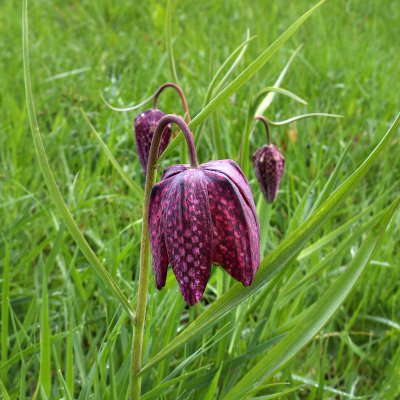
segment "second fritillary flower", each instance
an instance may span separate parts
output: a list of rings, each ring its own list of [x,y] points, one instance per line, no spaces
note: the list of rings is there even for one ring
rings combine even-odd
[[[255,119],[260,120],[264,123],[266,129],[268,144],[263,146],[254,153],[252,158],[255,172],[261,190],[267,202],[271,203],[276,199],[285,165],[285,159],[277,147],[270,143],[270,137],[268,124],[266,120],[263,116],[256,116]]]

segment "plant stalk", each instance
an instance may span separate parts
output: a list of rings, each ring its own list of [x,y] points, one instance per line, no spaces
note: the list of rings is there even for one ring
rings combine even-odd
[[[268,120],[263,116],[261,115],[256,115],[254,119],[257,120],[262,121],[265,127],[266,130],[267,142],[269,146],[271,144],[270,139],[270,132]]]
[[[133,327],[133,335],[131,359],[131,398],[134,400],[139,400],[141,396],[141,378],[140,373],[142,365],[143,341],[147,301],[149,280],[149,269],[150,245],[148,227],[149,203],[152,188],[155,182],[156,174],[157,170],[158,152],[163,132],[167,125],[174,122],[183,132],[187,142],[191,168],[195,168],[199,167],[196,151],[194,146],[193,137],[187,125],[183,119],[176,115],[169,114],[161,118],[156,128],[151,144],[146,175],[142,216],[142,226],[140,256],[140,263],[137,304],[136,313],[136,326]]]
[[[182,105],[184,110],[185,116],[186,119],[188,124],[192,121],[191,120],[189,109],[186,98],[182,89],[178,84],[171,82],[166,82],[158,88],[154,96],[154,100],[153,107],[157,109],[157,103],[159,95],[161,94],[163,90],[169,87],[171,87],[175,89],[178,93],[180,97]]]

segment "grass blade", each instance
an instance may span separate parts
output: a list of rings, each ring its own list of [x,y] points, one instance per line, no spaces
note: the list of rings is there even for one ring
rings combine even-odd
[[[179,83],[179,81],[176,70],[174,55],[173,51],[172,38],[172,0],[167,0],[166,19],[165,38],[166,44],[166,48],[168,56],[169,64],[171,73],[173,78],[176,83]]]
[[[5,364],[7,362],[9,345],[8,346],[9,334],[9,307],[8,309],[9,301],[10,273],[10,252],[8,242],[4,239],[4,267],[2,277],[2,290],[1,299],[2,303],[1,308],[1,364]],[[7,376],[7,370],[4,370],[2,374],[3,376]]]
[[[314,117],[321,117],[340,118],[344,118],[344,116],[343,115],[324,113],[309,113],[307,114],[299,115],[286,120],[280,121],[274,121],[268,120],[269,124],[273,126],[281,126],[285,125],[304,119]]]
[[[337,280],[313,306],[303,316],[292,330],[274,347],[241,379],[239,383],[232,388],[224,398],[224,400],[234,400],[243,398],[244,394],[256,387],[276,372],[311,340],[332,316],[343,302],[352,289],[377,248],[389,222],[399,203],[400,198],[399,196],[388,209],[381,221],[373,227],[372,231],[364,241],[357,253],[344,272]]]
[[[345,148],[335,167],[333,172],[332,172],[323,188],[315,202],[310,211],[310,215],[326,200],[329,195],[333,190],[336,184],[339,173],[341,172],[342,166],[350,146],[350,142]]]
[[[72,216],[62,196],[50,167],[42,139],[37,119],[34,102],[31,81],[29,63],[28,19],[28,4],[27,0],[23,0],[22,28],[23,42],[23,61],[25,88],[28,113],[33,138],[34,146],[43,177],[52,199],[63,221],[74,240],[90,264],[94,269],[104,284],[121,304],[124,308],[134,322],[134,311],[132,306],[120,288],[98,258],[86,240]]]
[[[261,263],[260,268],[251,286],[245,287],[238,283],[233,286],[221,297],[217,300],[156,356],[151,359],[142,370],[143,373],[158,362],[174,352],[191,339],[205,330],[227,313],[232,310],[243,301],[261,288],[295,257],[308,241],[324,224],[334,212],[339,204],[347,195],[351,193],[370,168],[396,131],[400,123],[400,115],[399,113],[392,125],[378,144],[359,168],[319,207],[317,211],[289,236],[265,259]]]
[[[218,383],[219,379],[222,369],[223,365],[221,363],[221,365],[211,382],[208,388],[203,400],[213,400],[217,397],[218,389]]]
[[[193,119],[189,125],[189,127],[192,131],[197,127],[213,112],[231,96],[241,88],[254,74],[260,70],[263,66],[287,41],[314,12],[328,0],[322,0],[299,18],[278,38],[265,50],[261,53],[259,57],[250,64],[245,70],[207,104],[199,114]],[[178,133],[180,134],[172,141],[159,158],[160,161],[166,158],[176,147],[183,139],[182,133]]]
[[[293,53],[289,60],[280,74],[273,86],[276,87],[280,87],[285,76],[287,72],[295,57],[296,57],[303,45],[300,45]],[[272,92],[268,93],[258,107],[255,114],[259,115],[264,113],[269,106],[271,105],[273,100],[276,95],[276,93]]]
[[[227,78],[234,68],[241,60],[247,48],[249,42],[257,36],[250,37],[252,38],[247,37],[247,39],[236,48],[222,64],[214,75],[208,87],[203,104],[204,108],[210,101],[214,92],[224,84]],[[232,63],[232,64],[227,73],[223,76],[221,80],[217,83],[226,67]]]
[[[142,188],[134,181],[129,177],[115,158],[91,122],[83,109],[80,110],[88,126],[101,146],[106,156],[123,180],[132,191],[137,198],[142,201],[144,193]]]
[[[48,295],[47,286],[47,279],[44,264],[43,267],[42,294],[41,308],[40,329],[40,361],[39,386],[41,386],[47,397],[49,397],[51,393],[51,357],[50,336],[49,313]]]

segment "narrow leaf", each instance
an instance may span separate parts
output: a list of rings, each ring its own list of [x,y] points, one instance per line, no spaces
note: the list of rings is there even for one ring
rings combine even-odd
[[[102,148],[106,156],[123,180],[132,191],[133,194],[142,202],[144,193],[142,188],[126,174],[122,167],[115,158],[91,122],[86,114],[82,108],[80,110],[88,126]]]
[[[170,69],[173,78],[176,83],[180,83],[179,82],[176,70],[174,55],[172,41],[172,0],[167,0],[166,20],[165,37],[166,46],[168,57]]]
[[[303,45],[300,45],[293,53],[289,60],[280,74],[273,86],[276,87],[280,87],[285,76],[288,70],[294,59],[297,55]],[[262,115],[271,104],[276,94],[275,92],[270,92],[272,93],[268,93],[258,107],[256,111],[257,116],[258,115]]]
[[[38,384],[42,386],[44,392],[49,398],[51,391],[51,358],[50,337],[49,314],[48,302],[47,281],[46,273],[47,272],[43,271],[42,290],[41,308],[40,329],[40,365],[39,380]],[[43,265],[43,269],[45,269]]]
[[[269,124],[273,126],[281,126],[285,125],[304,119],[315,117],[321,117],[340,118],[344,118],[344,116],[343,115],[324,113],[309,113],[307,114],[299,115],[286,120],[280,121],[274,121],[268,120]]]
[[[218,90],[216,89],[224,84],[229,74],[227,72],[218,83],[218,81],[221,77],[225,69],[228,65],[232,63],[231,67],[229,68],[228,72],[231,72],[234,68],[241,60],[247,48],[248,43],[257,36],[250,37],[252,38],[247,37],[247,39],[237,47],[223,63],[214,75],[208,87],[203,104],[204,108],[210,101],[214,92]]]

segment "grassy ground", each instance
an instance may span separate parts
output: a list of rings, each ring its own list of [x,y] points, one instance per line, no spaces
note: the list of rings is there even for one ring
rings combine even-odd
[[[4,398],[31,398],[40,380],[42,387],[37,398],[69,398],[121,399],[126,397],[129,374],[131,328],[128,319],[94,273],[61,222],[49,196],[36,159],[27,118],[22,68],[21,31],[21,3],[11,0],[0,1],[0,194],[1,350],[0,391]],[[88,128],[80,110],[84,109],[108,146],[130,177],[140,185],[144,183],[134,146],[132,124],[135,113],[118,114],[106,108],[100,97],[101,91],[112,104],[120,106],[139,101],[152,93],[159,84],[172,79],[164,44],[165,8],[160,2],[60,1],[30,1],[30,38],[32,81],[38,116],[49,160],[60,189],[83,233],[128,297],[136,294],[141,222],[141,202],[122,181]],[[383,135],[400,108],[399,94],[400,9],[396,1],[385,0],[345,1],[328,1],[248,84],[218,110],[225,156],[237,160],[250,94],[273,84],[294,49],[304,44],[282,85],[308,101],[307,107],[278,94],[267,115],[270,119],[280,120],[309,111],[345,114],[346,120],[310,119],[272,130],[273,140],[283,149],[287,164],[279,198],[271,207],[262,203],[252,169],[248,176],[261,212],[262,234],[266,241],[263,258],[305,219],[347,144],[351,143],[338,178],[339,184],[353,172]],[[222,364],[221,376],[214,381],[221,398],[296,321],[305,309],[317,301],[341,274],[371,227],[370,219],[393,200],[399,185],[399,135],[314,239],[322,238],[366,209],[365,214],[322,247],[291,263],[272,292],[265,289],[220,320],[215,326],[160,363],[143,377],[143,394],[165,383],[162,393],[149,393],[147,398],[180,399],[206,398],[208,386]],[[362,397],[399,399],[400,363],[400,320],[399,221],[397,212],[378,251],[342,307],[319,334],[266,384],[285,383],[260,389],[260,396],[293,389],[281,398],[299,399]],[[179,80],[186,93],[193,116],[200,111],[208,84],[217,68],[245,38],[247,28],[255,36],[236,71],[240,71],[314,2],[289,0],[269,2],[227,1],[180,2],[174,7],[173,42]],[[145,337],[145,363],[232,284],[216,267],[202,304],[189,310],[184,305],[171,272],[165,289],[158,293],[151,277],[148,322]],[[201,139],[197,142],[200,162],[215,158],[208,119]],[[165,112],[182,112],[177,97],[170,91],[159,102]],[[252,137],[251,153],[264,143],[264,134],[259,126]],[[177,150],[165,165],[177,162],[180,154]]]

